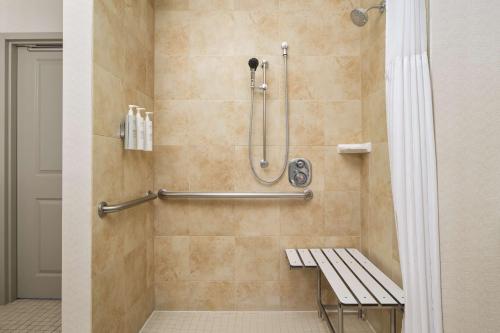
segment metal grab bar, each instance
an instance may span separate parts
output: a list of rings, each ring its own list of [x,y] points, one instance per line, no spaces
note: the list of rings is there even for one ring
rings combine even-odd
[[[157,196],[161,199],[174,198],[195,198],[199,199],[212,198],[235,199],[241,198],[242,199],[273,198],[288,198],[310,200],[313,198],[313,190],[307,189],[303,192],[172,192],[165,189],[160,189]]]
[[[159,196],[151,191],[148,191],[146,196],[140,198],[125,202],[113,205],[109,205],[108,203],[103,201],[98,204],[98,215],[103,218],[106,214],[111,213],[118,212],[140,204],[156,199]]]

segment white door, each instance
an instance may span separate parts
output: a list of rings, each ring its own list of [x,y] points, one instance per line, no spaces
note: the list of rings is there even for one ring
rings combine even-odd
[[[17,90],[17,210],[18,298],[61,298],[61,243],[62,217],[61,213],[62,189],[62,51],[30,51],[25,47],[18,47]]]

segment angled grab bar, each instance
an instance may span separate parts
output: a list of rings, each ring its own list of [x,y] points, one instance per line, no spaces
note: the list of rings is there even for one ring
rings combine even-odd
[[[285,198],[298,199],[311,200],[313,197],[313,190],[307,189],[302,192],[172,192],[165,189],[160,189],[157,196],[161,199],[176,198],[181,198],[208,199],[212,198],[233,199],[254,199],[265,198],[269,199],[280,198]]]
[[[103,201],[98,204],[98,216],[103,217],[107,214],[121,211],[140,204],[156,199],[159,196],[151,191],[148,191],[146,196],[136,199],[121,203],[113,205],[109,205],[108,203]]]

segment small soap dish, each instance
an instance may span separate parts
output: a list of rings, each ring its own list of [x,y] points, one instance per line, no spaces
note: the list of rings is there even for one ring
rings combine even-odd
[[[367,142],[369,143],[353,144],[338,144],[337,149],[338,153],[341,154],[359,154],[370,153],[371,151],[371,142]]]

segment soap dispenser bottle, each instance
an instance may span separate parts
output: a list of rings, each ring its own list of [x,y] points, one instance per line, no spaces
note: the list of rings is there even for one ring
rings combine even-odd
[[[134,113],[134,109],[138,106],[134,105],[128,105],[129,108],[128,113],[125,120],[125,138],[124,143],[125,149],[135,149],[136,143],[135,138],[136,126],[136,122]]]
[[[144,134],[145,142],[145,151],[152,151],[153,149],[153,133],[152,116],[152,112],[146,112],[145,121],[145,127],[144,125],[145,131],[145,136]]]
[[[142,113],[145,109],[146,108],[138,107],[137,109],[136,118],[137,134],[136,132],[137,144],[136,150],[144,150],[144,142],[145,144],[144,135],[144,118],[142,117]]]

